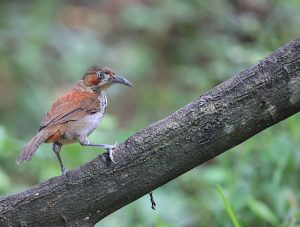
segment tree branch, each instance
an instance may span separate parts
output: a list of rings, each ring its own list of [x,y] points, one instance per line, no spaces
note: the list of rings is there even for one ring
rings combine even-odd
[[[226,81],[168,117],[153,124],[137,133],[118,146],[115,151],[115,159],[118,164],[108,165],[104,154],[68,173],[68,181],[63,177],[55,177],[27,191],[0,199],[0,226],[92,226],[104,217],[158,187],[244,141],[264,129],[300,111],[300,38],[289,43],[255,65]]]

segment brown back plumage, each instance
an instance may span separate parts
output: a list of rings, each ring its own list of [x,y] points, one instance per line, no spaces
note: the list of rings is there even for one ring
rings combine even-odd
[[[40,125],[40,131],[44,128],[48,128],[55,125],[60,124],[71,121],[75,121],[81,118],[87,114],[91,114],[96,112],[100,109],[100,104],[96,94],[94,93],[87,92],[75,90],[71,90],[71,91],[67,93],[56,101],[51,107],[43,119]]]

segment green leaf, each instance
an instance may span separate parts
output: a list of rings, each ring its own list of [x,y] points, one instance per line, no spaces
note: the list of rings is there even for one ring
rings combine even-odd
[[[232,222],[235,227],[240,227],[240,225],[235,215],[229,202],[225,196],[222,189],[220,185],[217,184],[216,187],[216,189],[218,193],[221,197],[226,208],[228,214]]]
[[[252,197],[251,197],[247,200],[247,204],[253,213],[254,213],[265,221],[272,223],[274,225],[276,225],[278,223],[278,219],[276,216],[266,204]]]

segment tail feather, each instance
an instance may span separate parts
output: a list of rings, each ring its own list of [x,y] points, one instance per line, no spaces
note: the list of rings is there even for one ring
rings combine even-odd
[[[45,131],[41,130],[43,131],[38,132],[30,141],[24,148],[20,153],[16,161],[17,164],[20,164],[29,160],[30,160],[37,149],[49,136],[49,133],[45,133]]]

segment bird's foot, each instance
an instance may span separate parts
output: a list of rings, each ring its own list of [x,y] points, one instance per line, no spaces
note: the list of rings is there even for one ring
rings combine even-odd
[[[68,171],[63,165],[61,168],[62,175],[64,178],[65,184],[67,189],[69,190],[70,188],[70,184],[71,186],[70,180],[67,175],[67,171]]]
[[[108,144],[103,147],[107,150],[107,153],[109,160],[113,162],[114,164],[118,164],[114,161],[113,155],[115,147],[116,149],[117,143],[116,141],[115,144],[109,145]]]
[[[68,186],[69,183],[69,180],[67,174],[67,170],[63,165],[61,168],[62,176],[64,176],[65,182]]]
[[[66,178],[67,178],[67,169],[65,167],[61,167],[61,171],[63,176]]]

